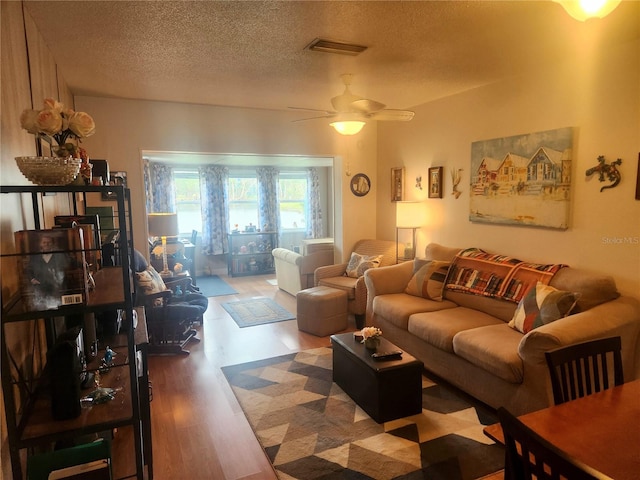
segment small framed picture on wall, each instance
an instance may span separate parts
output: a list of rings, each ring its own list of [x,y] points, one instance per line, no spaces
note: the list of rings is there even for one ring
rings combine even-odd
[[[442,198],[442,193],[443,183],[442,177],[443,167],[431,167],[428,171],[429,175],[428,188],[428,198]]]
[[[404,192],[404,168],[400,167],[401,168],[391,168],[391,201],[393,202],[402,201]]]

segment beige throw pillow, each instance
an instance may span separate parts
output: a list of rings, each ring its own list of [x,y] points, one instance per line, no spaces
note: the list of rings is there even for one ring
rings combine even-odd
[[[346,268],[346,276],[353,278],[358,278],[362,276],[367,269],[380,267],[379,266],[383,255],[371,255],[373,256],[361,255],[354,252],[351,255],[349,262]]]
[[[443,291],[447,274],[451,262],[443,261],[433,261],[427,261],[415,271],[405,290],[407,294],[424,298],[436,301],[443,301]]]
[[[150,265],[143,272],[136,272],[136,279],[142,293],[146,295],[157,293],[166,290],[167,288],[162,278],[156,270]],[[162,301],[159,297],[154,303],[157,305],[162,305]]]

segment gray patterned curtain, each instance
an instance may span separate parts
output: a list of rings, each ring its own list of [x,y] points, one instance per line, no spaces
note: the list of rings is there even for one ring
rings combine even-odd
[[[214,165],[199,167],[201,191],[203,228],[202,239],[203,252],[208,255],[222,254],[228,251],[228,230],[229,220],[227,183],[229,175],[227,167]]]
[[[145,204],[146,212],[150,213],[152,208],[153,196],[153,188],[151,184],[151,174],[150,163],[148,159],[143,159],[143,177],[145,193]]]
[[[259,228],[263,230],[280,231],[280,221],[278,195],[278,190],[279,170],[272,167],[260,167],[256,169],[258,185],[258,210]],[[264,226],[269,225],[268,229]]]
[[[175,212],[175,190],[173,170],[172,166],[154,163],[149,163],[148,170],[145,170],[145,189],[147,193],[147,213],[156,213]],[[146,175],[149,175],[148,184]]]
[[[308,207],[307,218],[309,219],[308,238],[323,238],[325,234],[324,232],[324,228],[320,198],[320,191],[319,178],[317,169],[312,167],[308,169]]]

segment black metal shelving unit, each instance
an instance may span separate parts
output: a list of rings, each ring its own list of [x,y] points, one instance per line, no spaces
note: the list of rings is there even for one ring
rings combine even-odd
[[[3,395],[13,478],[23,479],[24,456],[20,452],[26,449],[26,454],[47,447],[58,441],[70,441],[89,435],[97,435],[122,427],[132,427],[135,453],[135,473],[124,474],[122,478],[145,478],[145,465],[148,478],[152,478],[150,415],[146,349],[146,324],[143,319],[134,329],[134,289],[130,267],[133,249],[130,191],[122,186],[0,186],[0,193],[4,203],[8,195],[18,195],[16,202],[24,211],[33,210],[32,224],[26,217],[24,229],[40,230],[48,223],[43,207],[46,196],[61,195],[69,210],[56,212],[61,215],[81,215],[88,202],[114,206],[113,228],[118,231],[119,239],[114,253],[115,265],[101,268],[94,272],[95,288],[88,292],[82,303],[59,306],[55,309],[33,310],[27,303],[19,286],[2,285],[2,306],[0,351]],[[87,359],[87,372],[97,370],[107,344],[118,353],[108,374],[103,375],[103,385],[121,388],[113,401],[81,409],[79,417],[66,420],[54,420],[52,416],[47,374],[47,352],[52,346],[55,335],[50,334],[58,318],[86,318],[86,314],[98,314],[107,311],[120,311],[122,315],[122,333],[116,332],[105,340],[93,357]],[[3,264],[11,263],[13,257],[22,257],[26,253],[15,251],[10,252],[2,251]],[[21,337],[22,342],[15,342],[11,337],[18,332],[31,332],[31,339]],[[30,322],[23,329],[17,328],[18,322]],[[142,368],[138,368],[138,355],[142,357]],[[144,314],[138,310],[135,314],[144,319]],[[109,197],[108,204],[102,201],[105,196]],[[30,352],[32,360],[25,362]],[[25,355],[25,348],[33,349]]]

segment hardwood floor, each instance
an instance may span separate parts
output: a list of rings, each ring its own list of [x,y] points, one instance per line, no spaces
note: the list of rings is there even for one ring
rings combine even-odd
[[[254,297],[269,297],[291,312],[296,313],[296,298],[266,282],[274,275],[228,278],[225,272],[213,272],[219,275],[240,293],[235,295],[210,298],[203,326],[199,328],[200,343],[189,343],[189,356],[152,356],[149,360],[150,379],[153,385],[153,400],[151,404],[154,478],[158,480],[185,478],[195,479],[266,480],[277,479],[270,463],[259,444],[221,370],[221,366],[238,364],[323,346],[330,346],[329,337],[318,337],[298,331],[296,320],[240,329],[221,306],[224,302]],[[356,329],[351,317],[350,330]]]

